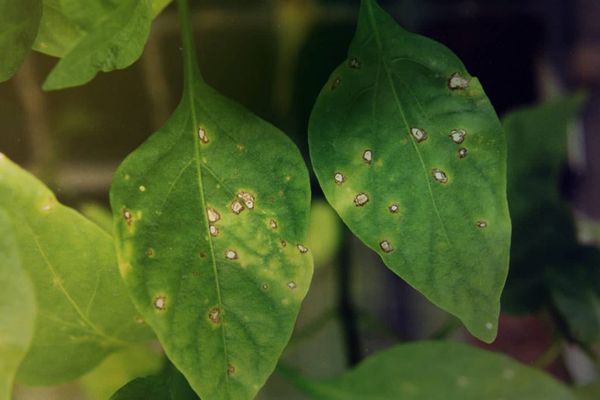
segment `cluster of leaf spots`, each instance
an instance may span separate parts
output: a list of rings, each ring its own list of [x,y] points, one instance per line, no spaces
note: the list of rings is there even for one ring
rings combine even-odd
[[[117,237],[117,250],[121,273],[144,319],[156,332],[170,360],[186,377],[196,392],[205,399],[251,399],[270,375],[290,335],[302,300],[307,292],[312,274],[312,258],[305,244],[310,199],[308,174],[298,150],[280,131],[219,94],[204,83],[197,69],[186,64],[184,98],[167,123],[127,158],[116,173],[111,190],[111,200]]]
[[[507,274],[510,225],[505,190],[505,140],[500,123],[478,80],[470,76],[458,58],[447,48],[429,39],[405,31],[372,0],[363,0],[356,35],[350,47],[348,60],[336,69],[318,97],[309,123],[309,140],[311,157],[316,174],[327,198],[351,230],[370,247],[381,255],[385,264],[439,306],[459,317],[474,335],[488,342],[495,338],[500,294]]]

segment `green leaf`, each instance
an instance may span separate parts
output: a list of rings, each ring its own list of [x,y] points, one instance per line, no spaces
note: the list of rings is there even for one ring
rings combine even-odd
[[[291,334],[300,305],[308,290],[313,268],[312,257],[305,245],[310,204],[310,191],[308,174],[299,151],[283,133],[234,102],[222,96],[202,81],[194,60],[190,24],[187,18],[185,1],[179,1],[183,7],[185,86],[183,99],[166,124],[128,157],[115,173],[110,198],[115,220],[120,270],[139,310],[158,335],[167,355],[201,397],[213,400],[228,399],[252,399],[271,373]]]
[[[4,155],[0,155],[0,203],[8,212],[13,221],[23,267],[30,275],[34,286],[38,309],[34,338],[30,350],[22,364],[17,376],[18,382],[34,385],[43,385],[63,382],[74,379],[98,365],[106,355],[132,343],[152,337],[151,331],[142,324],[119,277],[112,239],[109,235],[73,210],[58,203],[53,193],[34,177],[11,162]]]
[[[98,72],[105,72],[128,67],[140,57],[149,33],[153,10],[150,0],[94,1],[82,3],[78,0],[65,0],[59,4],[63,7],[56,11],[48,21],[66,29],[63,33],[70,40],[75,42],[61,49],[49,43],[57,43],[56,38],[49,35],[51,40],[38,39],[39,49],[52,51],[57,54],[64,53],[63,57],[50,73],[43,85],[44,90],[53,90],[82,85],[93,79]],[[87,31],[81,35],[81,30],[80,26],[87,27]],[[63,23],[56,21],[64,16]],[[47,47],[43,47],[40,43],[46,43]]]
[[[315,268],[319,268],[333,261],[342,242],[341,225],[339,218],[333,209],[325,201],[317,200],[312,203],[310,217],[307,245],[311,250],[314,260]]]
[[[36,36],[42,12],[42,7],[41,0],[1,0],[0,6],[0,82],[6,81],[14,75],[25,58]]]
[[[566,386],[540,371],[523,365],[504,355],[492,353],[462,344],[449,342],[420,342],[410,344],[400,345],[375,355],[360,364],[356,368],[340,377],[326,380],[317,380],[301,377],[297,373],[286,370],[282,371],[285,375],[314,399],[323,400],[385,400],[400,399],[423,400],[471,400],[492,399],[515,400],[574,400],[574,396]]]
[[[43,0],[43,10],[38,33],[32,46],[34,50],[56,57],[63,57],[80,41],[92,27],[84,27],[70,19],[62,5],[61,0]],[[84,7],[85,3],[79,2]]]
[[[499,121],[478,80],[470,76],[461,62],[448,48],[427,38],[405,31],[372,0],[363,0],[356,34],[349,51],[349,58],[334,71],[318,98],[310,119],[309,138],[311,157],[316,174],[328,200],[351,230],[367,245],[378,253],[388,267],[437,305],[460,318],[472,334],[489,343],[496,336],[500,294],[507,274],[510,225],[505,192],[505,141]]]
[[[572,216],[568,205],[562,197],[559,188],[562,170],[567,163],[567,134],[569,125],[581,111],[584,101],[583,95],[572,95],[553,100],[537,106],[525,107],[510,113],[503,119],[508,145],[508,194],[513,224],[510,264],[510,270],[502,302],[508,312],[534,312],[551,303],[547,279],[549,268],[565,270],[567,276],[573,265],[582,263],[577,259],[581,248],[578,243]]]
[[[80,212],[88,219],[93,222],[109,234],[112,234],[113,227],[112,214],[108,209],[101,205],[97,203],[90,202],[82,204],[79,208]]]
[[[0,209],[0,289],[0,339],[0,400],[10,400],[14,378],[18,368],[24,357],[30,345],[33,335],[36,310],[33,288],[30,280],[22,268],[12,222],[4,211]]]
[[[117,390],[130,381],[139,377],[155,374],[160,372],[164,363],[164,358],[157,348],[152,348],[147,344],[139,344],[130,347],[124,350],[110,355],[95,369],[81,378],[79,381],[84,392],[86,400],[106,400]]]
[[[135,379],[117,391],[109,400],[200,400],[194,392],[182,374],[170,365],[159,375]]]

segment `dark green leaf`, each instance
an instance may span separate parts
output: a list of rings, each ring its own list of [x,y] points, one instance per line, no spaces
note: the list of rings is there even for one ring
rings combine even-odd
[[[278,358],[289,339],[302,300],[307,293],[312,273],[312,256],[305,246],[310,198],[308,174],[300,154],[291,141],[276,128],[216,92],[201,80],[199,72],[194,68],[186,73],[184,97],[174,113],[164,126],[126,159],[115,174],[111,191],[111,204],[115,218],[120,269],[140,311],[156,332],[168,356],[200,396],[213,400],[225,399],[240,400],[253,398],[275,367]],[[195,62],[187,58],[185,65]]]
[[[549,267],[562,268],[567,273],[576,264],[582,264],[577,259],[580,247],[577,240],[572,216],[567,204],[562,198],[559,187],[561,174],[567,159],[567,136],[568,126],[582,109],[583,96],[568,96],[537,106],[523,108],[509,114],[503,119],[508,145],[508,192],[513,224],[510,271],[502,303],[509,312],[534,312],[551,302],[546,280]]]
[[[34,286],[38,309],[34,338],[30,350],[22,364],[17,377],[19,382],[37,385],[57,383],[73,379],[92,369],[107,355],[113,351],[134,342],[152,337],[151,331],[141,323],[126,290],[119,276],[111,237],[99,228],[71,209],[58,203],[53,193],[34,177],[11,162],[4,155],[0,155],[0,203],[10,216],[14,224],[17,241],[24,270],[29,273]]]
[[[323,400],[395,400],[400,399],[423,400],[491,400],[495,399],[510,400],[574,400],[574,396],[567,387],[540,371],[520,364],[506,356],[451,342],[421,342],[412,344],[400,345],[369,358],[353,370],[337,378],[319,381],[302,377],[295,373],[285,370],[281,371],[314,399]]]
[[[10,400],[13,383],[17,370],[29,347],[33,336],[36,311],[35,300],[31,281],[22,268],[12,222],[5,211],[0,208],[0,358],[0,400]]]
[[[140,57],[147,39],[152,19],[152,5],[150,0],[94,1],[84,3],[78,0],[65,0],[46,20],[42,21],[43,27],[42,31],[47,38],[38,37],[36,48],[55,54],[62,54],[62,58],[48,76],[42,87],[46,90],[52,90],[75,86],[87,83],[99,72],[105,72],[128,67]],[[59,26],[61,38],[50,29],[46,29],[46,24]]]
[[[448,48],[427,38],[405,31],[372,0],[363,0],[356,35],[350,47],[348,60],[337,68],[320,94],[310,119],[309,134],[311,156],[316,174],[328,200],[355,234],[382,257],[387,266],[440,307],[460,318],[473,335],[488,342],[495,339],[500,296],[507,272],[510,226],[505,190],[505,142],[500,123],[478,80],[470,76],[461,62]]]
[[[199,398],[194,392],[182,374],[170,364],[160,375],[141,378],[136,379],[124,386],[111,397],[110,400],[198,400]]]
[[[22,63],[32,44],[36,36],[42,12],[42,5],[41,0],[2,0],[0,3],[0,82],[5,81],[12,77]]]

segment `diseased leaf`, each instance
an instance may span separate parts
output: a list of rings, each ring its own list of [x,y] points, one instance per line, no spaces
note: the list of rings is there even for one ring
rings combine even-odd
[[[184,376],[170,364],[160,375],[146,377],[133,380],[116,392],[109,400],[200,400],[189,385]]]
[[[17,370],[29,347],[33,336],[36,310],[33,288],[30,280],[22,268],[12,222],[5,211],[0,208],[0,358],[0,400],[11,400],[13,383]]]
[[[309,123],[309,140],[311,157],[316,174],[328,200],[355,234],[382,257],[387,266],[437,305],[460,318],[472,334],[489,343],[496,335],[500,296],[507,273],[510,226],[505,190],[505,139],[498,119],[478,80],[470,76],[458,58],[444,46],[427,38],[405,31],[372,0],[363,0],[356,35],[350,47],[348,60],[336,69],[318,97]]]
[[[6,81],[14,75],[25,58],[36,36],[42,12],[42,5],[41,0],[1,0],[0,6],[0,82]]]
[[[314,399],[323,400],[385,400],[400,399],[423,400],[471,400],[492,399],[515,400],[574,400],[575,398],[567,387],[539,370],[524,366],[504,355],[492,353],[462,344],[449,342],[420,342],[410,344],[400,345],[379,353],[360,364],[353,370],[337,378],[320,381],[302,377],[293,372],[284,370],[285,375]]]
[[[236,400],[252,399],[271,373],[291,334],[300,305],[308,290],[313,268],[311,254],[305,246],[310,202],[310,189],[307,171],[299,151],[282,132],[235,103],[223,97],[202,81],[188,43],[184,45],[185,85],[183,99],[167,123],[127,158],[115,174],[110,196],[115,222],[120,270],[139,310],[156,332],[168,356],[202,398]]]
[[[152,5],[150,0],[95,1],[83,2],[76,0],[66,0],[59,3],[60,7],[53,9],[48,19],[42,21],[43,29],[41,30],[47,38],[38,37],[36,49],[63,57],[52,70],[43,85],[44,90],[55,90],[84,84],[93,79],[98,72],[105,72],[128,67],[140,57],[147,39],[152,19]],[[45,25],[59,26],[59,33],[55,33]]]
[[[139,321],[139,317],[118,274],[114,251],[113,242],[110,236],[73,210],[58,203],[53,193],[34,177],[1,155],[0,160],[0,204],[9,214],[13,221],[23,267],[30,276],[34,286],[38,309],[34,338],[29,352],[21,365],[17,378],[19,382],[34,385],[43,385],[63,382],[74,379],[98,365],[106,355],[131,343],[153,337],[151,331]]]

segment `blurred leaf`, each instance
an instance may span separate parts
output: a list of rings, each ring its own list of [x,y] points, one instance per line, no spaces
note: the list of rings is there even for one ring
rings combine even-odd
[[[48,38],[38,37],[36,49],[56,55],[61,55],[61,59],[50,73],[43,85],[44,90],[53,90],[85,84],[92,79],[99,71],[105,72],[128,67],[140,57],[147,39],[152,19],[152,5],[149,0],[101,0],[83,2],[79,0],[64,0],[54,4],[60,6],[50,14],[52,19],[42,21],[42,24],[55,24],[64,29],[59,30],[64,36],[66,42],[73,42],[68,45],[62,42],[60,37],[52,33]],[[45,26],[40,32],[44,35],[47,30]]]
[[[461,62],[448,48],[427,38],[405,31],[372,0],[363,0],[357,30],[349,52],[348,60],[336,69],[320,94],[310,119],[309,136],[311,156],[316,174],[328,200],[355,234],[381,256],[386,265],[438,306],[460,318],[472,334],[489,343],[496,335],[500,296],[507,273],[510,225],[505,192],[505,143],[500,123],[478,80],[470,76]]]
[[[10,400],[14,378],[20,364],[29,348],[33,335],[36,310],[33,288],[30,280],[22,268],[12,222],[6,212],[0,208],[0,344],[0,400]]]
[[[524,108],[508,114],[503,121],[507,135],[508,147],[508,175],[509,179],[508,192],[513,224],[510,270],[503,298],[503,305],[508,312],[533,312],[550,303],[549,293],[546,282],[547,270],[550,266],[557,266],[569,270],[573,261],[572,256],[577,254],[579,250],[571,214],[567,205],[561,197],[559,186],[562,168],[566,165],[567,128],[582,108],[583,97],[579,95],[561,98],[538,106]]]
[[[86,395],[86,400],[106,400],[115,392],[130,381],[136,378],[160,373],[163,362],[163,358],[159,352],[150,348],[147,344],[139,344],[110,355],[95,369],[81,378],[80,382]]]
[[[109,400],[198,400],[199,398],[194,392],[182,374],[170,364],[160,375],[146,377],[136,379],[126,385],[117,391]]]
[[[117,272],[113,243],[109,235],[73,210],[58,203],[53,193],[34,177],[1,155],[0,160],[0,202],[15,222],[15,230],[23,267],[30,275],[34,286],[38,309],[34,338],[30,349],[18,372],[17,379],[20,383],[35,385],[47,385],[72,380],[98,365],[106,355],[129,344],[153,337],[151,331],[141,323]]]
[[[575,387],[574,391],[577,396],[577,399],[582,400],[598,400],[600,397],[600,381],[596,381],[592,383],[584,386]]]
[[[548,283],[554,304],[568,325],[571,336],[584,343],[595,343],[600,342],[600,253],[594,248],[582,248],[577,258],[574,257],[570,265],[564,265],[559,268],[551,268],[548,273]],[[582,256],[587,253],[587,259]]]
[[[313,268],[311,255],[305,245],[310,203],[310,190],[308,174],[299,151],[282,132],[218,93],[202,80],[190,45],[191,27],[184,22],[185,89],[181,102],[166,124],[130,155],[120,166],[114,177],[110,196],[114,219],[121,273],[146,321],[154,328],[170,360],[186,377],[196,392],[207,399],[251,399],[268,378],[290,337],[300,305],[308,290]]]
[[[341,228],[339,218],[335,212],[328,203],[320,200],[315,200],[312,205],[311,210],[307,244],[311,250],[316,268],[324,265],[330,262],[334,259],[341,244]]]
[[[110,235],[112,235],[113,226],[112,215],[110,211],[106,208],[96,203],[84,203],[79,207],[80,211],[84,216],[97,225]]]
[[[303,377],[286,370],[282,371],[298,386],[314,399],[323,400],[390,400],[401,399],[422,400],[489,400],[493,399],[514,400],[574,400],[574,396],[566,386],[540,371],[523,365],[502,354],[496,354],[462,344],[447,342],[420,342],[404,345],[400,345],[374,355],[349,372],[337,378],[322,380],[315,380]]]
[[[42,5],[41,0],[1,0],[0,6],[0,82],[10,79],[16,72],[25,58],[36,36],[38,29],[42,12]]]

